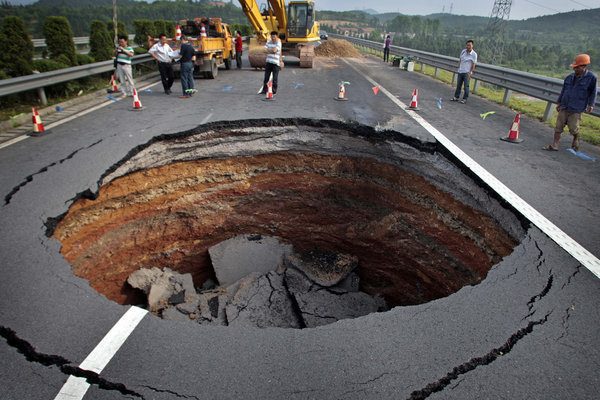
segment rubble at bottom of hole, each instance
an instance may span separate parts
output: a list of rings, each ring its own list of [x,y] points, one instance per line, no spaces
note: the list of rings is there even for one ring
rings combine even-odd
[[[190,274],[180,274],[168,268],[161,270],[157,268],[139,270],[130,275],[127,282],[132,286],[142,290],[147,294],[148,309],[156,315],[168,320],[191,321],[201,324],[227,326],[297,328],[310,328],[329,324],[339,320],[359,317],[375,312],[387,311],[388,307],[382,298],[359,291],[359,277],[354,271],[359,261],[350,256],[311,252],[303,255],[295,253],[287,257],[275,270],[267,272],[252,272],[227,287],[216,286],[210,279],[196,292]],[[320,271],[319,266],[326,267]]]

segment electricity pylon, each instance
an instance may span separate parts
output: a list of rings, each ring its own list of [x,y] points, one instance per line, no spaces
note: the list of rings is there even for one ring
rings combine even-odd
[[[490,48],[492,56],[490,60],[489,60],[491,64],[498,65],[501,63],[504,49],[504,43],[507,37],[506,27],[509,18],[512,0],[495,0],[493,9],[490,18],[487,29],[490,40]]]

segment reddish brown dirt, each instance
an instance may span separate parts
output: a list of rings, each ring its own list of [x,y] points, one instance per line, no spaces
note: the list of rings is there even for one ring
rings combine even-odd
[[[62,243],[62,254],[72,265],[76,275],[89,280],[92,287],[112,300],[124,304],[139,301],[125,282],[129,274],[140,268],[169,267],[182,273],[191,273],[197,286],[213,275],[207,249],[211,246],[239,234],[259,234],[278,236],[301,251],[316,249],[352,254],[358,257],[362,291],[383,296],[391,306],[422,303],[451,294],[466,285],[475,284],[484,279],[490,267],[512,251],[516,243],[487,216],[465,205],[420,177],[393,166],[366,159],[304,154],[276,154],[243,158],[204,160],[177,163],[131,174],[115,180],[101,188],[97,200],[77,200],[52,235]]]

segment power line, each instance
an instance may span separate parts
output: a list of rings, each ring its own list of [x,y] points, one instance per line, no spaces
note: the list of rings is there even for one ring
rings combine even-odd
[[[586,5],[577,1],[573,0],[569,0],[571,1],[572,1],[572,2],[585,7],[588,8],[593,8],[593,7]]]
[[[543,8],[560,13],[560,11],[546,6],[541,4],[539,4],[529,0],[524,0],[527,2]]]

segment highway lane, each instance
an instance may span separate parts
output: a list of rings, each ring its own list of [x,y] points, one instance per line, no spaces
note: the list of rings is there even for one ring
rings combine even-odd
[[[597,302],[600,285],[595,277],[533,227],[520,247],[493,270],[482,284],[464,289],[446,299],[319,328],[299,331],[216,328],[169,322],[147,315],[100,375],[109,382],[118,383],[147,398],[175,398],[175,394],[205,398],[405,398],[433,383],[441,390],[431,398],[566,398],[592,398],[598,383],[594,369],[600,357],[594,345],[599,333]],[[59,251],[59,243],[44,236],[44,222],[65,212],[76,193],[94,189],[101,174],[135,147],[160,134],[189,130],[204,122],[235,119],[292,117],[323,118],[350,121],[397,130],[424,140],[432,140],[427,132],[384,96],[373,94],[371,84],[342,60],[321,60],[314,71],[285,67],[276,101],[266,102],[256,94],[262,79],[261,71],[221,71],[218,80],[197,80],[199,95],[189,101],[162,94],[158,86],[140,94],[145,110],[131,113],[128,103],[115,104],[53,129],[51,135],[28,139],[0,151],[0,187],[5,197],[23,182],[0,211],[3,272],[0,323],[44,354],[58,355],[78,366],[127,309],[95,293],[86,282],[74,277]],[[452,92],[451,87],[414,73],[401,72],[372,59],[352,60],[353,65],[408,103],[413,88],[419,88],[420,114],[483,166],[598,256],[597,163],[582,160],[566,152],[546,153],[539,150],[551,136],[551,128],[527,119],[522,120],[521,135],[526,141],[517,146],[497,140],[506,134],[515,114],[474,96],[466,106],[445,101]],[[57,367],[45,367],[25,359],[4,341],[0,347],[12,363],[3,367],[2,386],[10,388],[11,398],[53,398],[67,378]],[[119,398],[119,392],[91,386],[85,398]],[[465,371],[450,386],[440,387],[440,380],[459,365]],[[347,102],[334,101],[339,80],[349,81]],[[505,356],[492,351],[515,339]],[[583,151],[598,158],[597,148],[583,145]],[[478,114],[493,110],[497,113],[483,121]],[[444,97],[441,111],[434,99]]]

